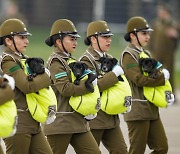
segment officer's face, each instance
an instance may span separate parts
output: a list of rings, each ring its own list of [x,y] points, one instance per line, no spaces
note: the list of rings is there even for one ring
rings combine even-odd
[[[111,42],[112,41],[111,36],[101,36],[99,35],[97,39],[94,37],[92,39],[92,45],[95,50],[101,51],[102,49],[103,52],[107,52],[110,48]],[[101,50],[99,48],[97,40],[98,39]]]
[[[144,47],[148,44],[150,37],[150,32],[146,31],[139,31],[141,32],[137,32],[137,36],[142,47]],[[140,46],[136,37],[132,32],[130,35],[131,39],[131,43],[135,45],[135,46],[139,46],[140,48]]]
[[[14,43],[13,44],[13,40],[9,40],[8,45],[8,47],[12,50],[16,52],[18,49],[19,52],[24,53],[22,52],[26,51],[27,45],[28,47],[29,42],[27,38],[27,36],[21,35],[16,35],[12,38],[14,39]],[[15,42],[15,46],[14,44]],[[17,47],[17,50],[16,49]]]
[[[77,46],[77,39],[78,38],[74,37],[68,35],[64,37],[63,40],[63,44],[67,52],[70,53],[74,52]],[[62,46],[61,44],[61,49],[64,50],[62,47]]]

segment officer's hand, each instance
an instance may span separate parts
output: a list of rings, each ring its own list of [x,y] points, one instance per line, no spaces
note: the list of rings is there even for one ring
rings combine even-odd
[[[45,69],[45,73],[50,77],[50,72],[46,67]]]
[[[169,106],[173,104],[174,104],[175,100],[175,98],[174,94],[171,94],[171,97],[168,101],[168,106]]]
[[[97,78],[94,78],[96,79],[92,81],[93,86],[96,86],[97,84]]]
[[[87,121],[94,120],[92,119],[96,118],[97,114],[98,113],[94,114],[91,114],[84,117]]]
[[[115,65],[113,69],[112,70],[113,74],[114,72],[117,78],[119,75],[123,75],[124,73],[123,69],[121,69],[123,68],[118,65]]]
[[[5,74],[2,76],[8,80],[8,83],[12,89],[13,91],[15,87],[15,83],[14,78],[6,74]]]
[[[169,80],[170,76],[170,74],[168,70],[166,69],[162,69],[162,72],[164,75],[165,80]]]

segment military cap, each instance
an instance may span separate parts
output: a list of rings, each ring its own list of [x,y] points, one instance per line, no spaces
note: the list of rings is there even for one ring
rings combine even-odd
[[[113,36],[113,34],[112,34],[106,21],[100,20],[96,21],[94,21],[89,24],[87,28],[87,36],[84,41],[84,42],[86,45],[90,45],[91,43],[89,39],[89,37],[98,35],[103,36]]]
[[[154,30],[150,28],[147,22],[144,18],[139,16],[135,16],[135,17],[130,18],[127,23],[127,27],[126,32],[127,32],[124,37],[126,41],[129,41],[130,39],[130,33],[141,31],[152,31]]]
[[[3,38],[7,37],[6,36],[18,35],[22,35],[29,36],[33,34],[30,34],[27,30],[25,25],[22,21],[18,19],[12,18],[13,19],[8,19],[3,22],[0,27],[0,45],[4,44],[3,43]]]
[[[46,42],[47,45],[52,46],[54,44],[54,40],[55,40],[63,36],[67,35],[78,38],[80,37],[77,32],[76,28],[72,22],[70,20],[66,19],[61,19],[57,20],[53,23],[50,34],[50,37],[47,38],[45,42]]]
[[[113,35],[110,30],[106,21],[98,20],[100,21],[96,21],[92,22],[88,25],[87,32],[87,37],[95,35],[107,36],[111,36]]]

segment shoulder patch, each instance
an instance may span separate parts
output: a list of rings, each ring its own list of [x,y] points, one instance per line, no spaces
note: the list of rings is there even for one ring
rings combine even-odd
[[[62,73],[55,74],[55,78],[57,79],[67,76],[67,72],[60,72]]]
[[[9,72],[12,73],[17,70],[20,69],[21,69],[19,65],[17,65],[13,66],[13,67],[9,69]]]
[[[139,65],[135,63],[133,64],[132,62],[130,65],[129,63],[126,67],[126,69],[130,69],[130,68],[138,66]]]

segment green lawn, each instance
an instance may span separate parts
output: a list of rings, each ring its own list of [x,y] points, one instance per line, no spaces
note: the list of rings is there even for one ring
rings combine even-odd
[[[38,28],[30,28],[29,30],[33,35],[30,37],[29,38],[30,43],[27,50],[26,54],[31,57],[42,57],[46,62],[53,49],[53,47],[49,47],[44,43],[45,39],[49,36],[50,30],[51,29],[42,28],[36,29]],[[126,46],[127,44],[124,40],[122,35],[118,34],[115,34],[112,38],[112,44],[109,53],[115,57],[119,60],[120,58],[121,53]],[[83,40],[85,36],[85,34],[81,34],[81,38],[79,39],[78,40],[78,46],[76,52],[72,55],[78,59],[86,49],[88,47],[84,45]],[[180,61],[179,63],[180,55],[180,45],[179,48],[177,52],[176,61],[176,66],[175,79],[177,87],[179,87],[180,89]]]

